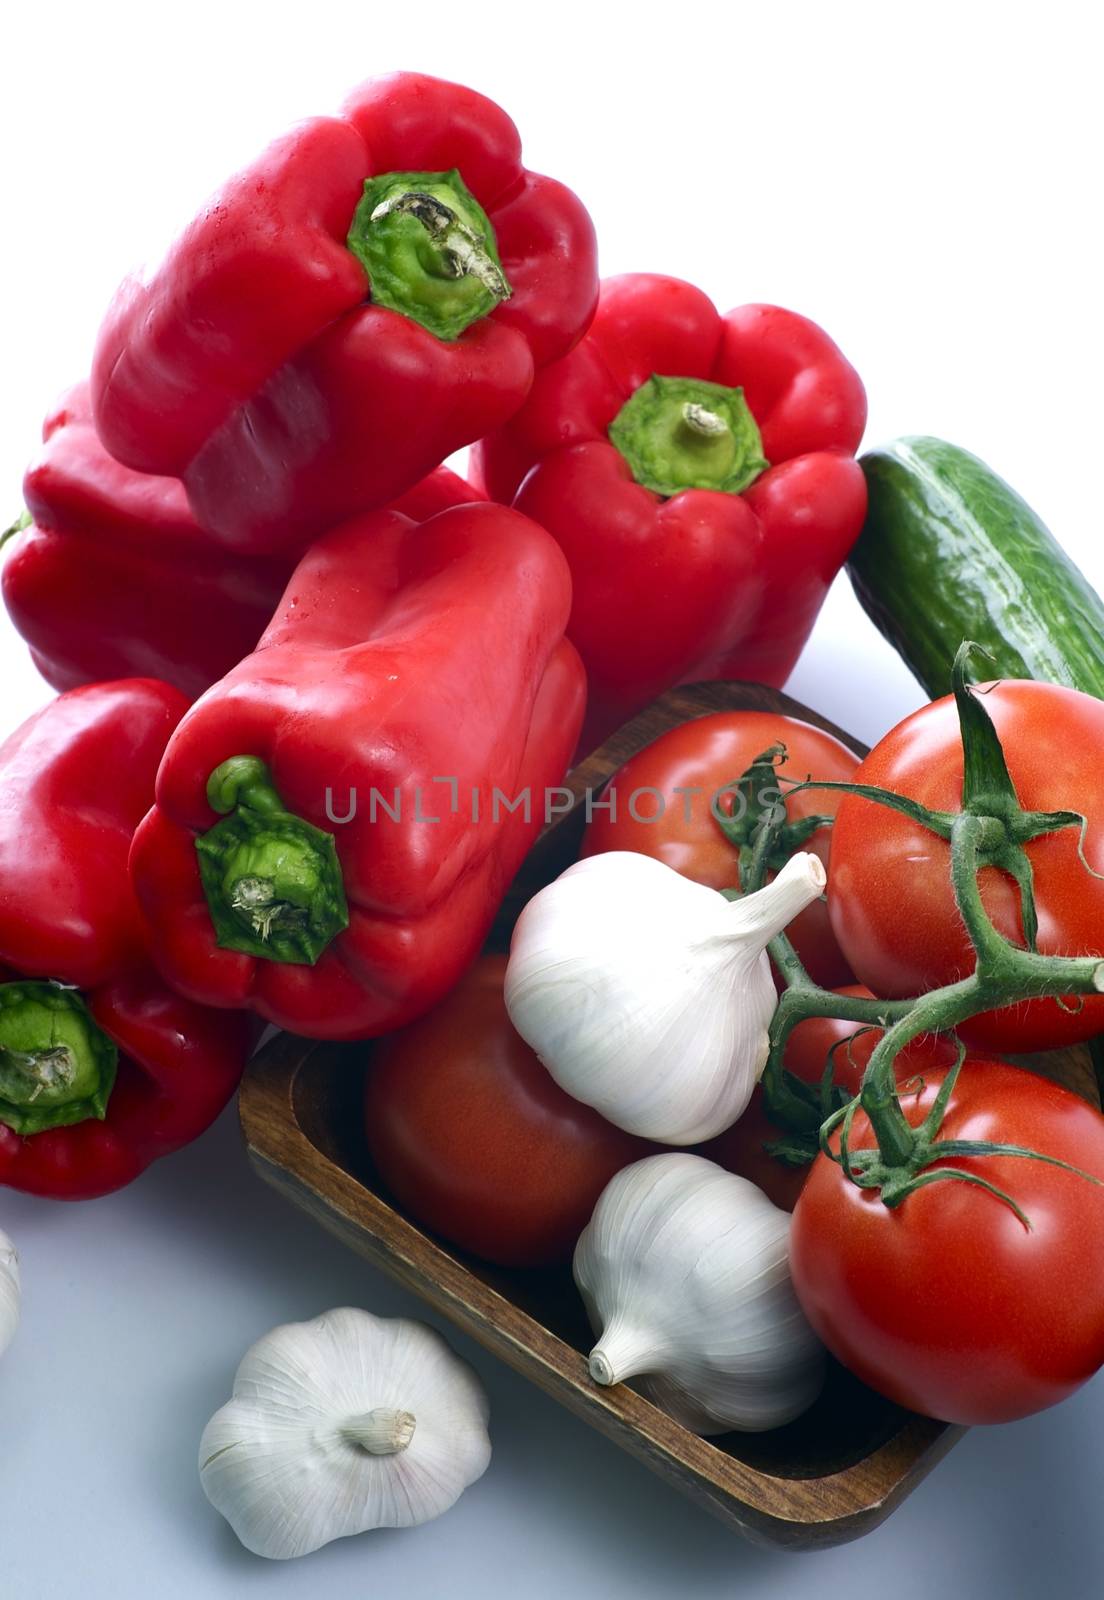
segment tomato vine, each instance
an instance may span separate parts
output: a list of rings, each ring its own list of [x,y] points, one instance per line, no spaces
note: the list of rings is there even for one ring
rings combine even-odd
[[[974,1016],[1028,1000],[1104,993],[1104,959],[1041,954],[1036,947],[1038,923],[1031,863],[1023,848],[1030,840],[1071,827],[1079,828],[1078,854],[1086,872],[1096,876],[1083,853],[1086,818],[1074,810],[1033,811],[1022,808],[994,725],[985,708],[982,693],[966,680],[970,658],[983,651],[968,641],[956,653],[952,681],[963,745],[964,769],[961,810],[935,811],[904,795],[870,785],[809,780],[783,791],[775,767],[782,752],[778,746],[764,752],[737,783],[753,799],[771,778],[771,793],[783,795],[738,836],[727,830],[740,855],[740,879],[745,893],[759,887],[779,859],[801,844],[786,816],[785,795],[809,789],[828,789],[856,795],[900,812],[949,843],[954,899],[975,954],[974,970],[963,979],[906,999],[874,1000],[836,994],[813,983],[785,934],[773,940],[769,951],[786,984],[770,1029],[770,1050],[762,1081],[767,1115],[788,1132],[771,1150],[781,1159],[797,1165],[823,1150],[860,1187],[876,1190],[887,1207],[895,1207],[920,1186],[953,1179],[985,1187],[1010,1206],[1027,1228],[1031,1223],[1012,1196],[975,1172],[939,1163],[961,1156],[1013,1155],[1066,1167],[1070,1164],[1021,1146],[989,1141],[940,1140],[939,1130],[965,1054],[955,1030]],[[886,1030],[871,1055],[857,1096],[848,1100],[832,1083],[830,1060],[820,1086],[804,1083],[782,1067],[786,1041],[796,1024],[811,1017],[832,1017]],[[958,1062],[949,1070],[926,1119],[914,1128],[901,1110],[895,1071],[897,1055],[923,1034],[948,1035],[958,1047]],[[982,902],[977,873],[994,866],[1011,876],[1018,887],[1023,945],[1016,945],[995,928]],[[850,1125],[860,1105],[875,1132],[877,1148],[856,1152],[849,1147]]]

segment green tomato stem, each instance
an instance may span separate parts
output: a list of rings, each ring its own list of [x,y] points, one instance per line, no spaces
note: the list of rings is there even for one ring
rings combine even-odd
[[[1048,957],[1014,947],[997,932],[985,913],[977,881],[979,839],[985,834],[985,820],[964,811],[954,821],[951,840],[952,878],[957,904],[977,954],[976,970],[969,977],[918,998],[886,1032],[872,1054],[861,1085],[860,1099],[877,1139],[881,1165],[906,1183],[933,1159],[933,1129],[915,1130],[904,1119],[897,1094],[894,1066],[898,1054],[923,1033],[947,1033],[977,1014],[1028,999],[1104,992],[1104,963],[1098,958]]]
[[[956,905],[976,956],[971,975],[913,999],[886,1001],[836,995],[813,984],[784,933],[767,948],[787,983],[770,1025],[768,1057],[762,1079],[767,1114],[793,1137],[778,1142],[779,1154],[791,1164],[812,1148],[812,1121],[819,1120],[817,1143],[860,1186],[877,1190],[887,1207],[898,1206],[916,1187],[954,1179],[982,1187],[1009,1205],[1026,1228],[1031,1223],[1012,1198],[976,1172],[932,1164],[958,1156],[1013,1155],[1052,1162],[1044,1153],[989,1142],[939,1141],[938,1133],[966,1052],[960,1043],[958,1062],[944,1078],[930,1112],[918,1128],[903,1116],[894,1067],[900,1052],[923,1034],[955,1036],[955,1029],[974,1016],[1032,999],[1080,996],[1104,992],[1104,961],[1097,957],[1043,956],[1034,948],[1037,924],[1032,867],[1023,846],[1031,840],[1075,825],[1079,828],[1078,852],[1086,872],[1098,877],[1085,855],[1086,818],[1073,811],[1038,813],[1022,809],[996,731],[980,696],[965,682],[968,660],[977,647],[966,642],[955,656],[953,683],[964,749],[963,807],[956,813],[934,811],[903,795],[863,784],[812,781],[791,786],[788,793],[817,788],[857,795],[898,812],[949,843],[951,879]],[[884,1030],[865,1068],[859,1094],[848,1103],[833,1085],[830,1057],[819,1088],[799,1080],[782,1067],[789,1034],[800,1021],[818,1016],[858,1022]],[[717,820],[739,852],[741,887],[747,893],[763,886],[768,870],[796,846],[783,797],[749,822],[747,805],[738,818]],[[977,875],[987,866],[1006,872],[1019,886],[1025,948],[1013,944],[994,927],[984,907]],[[759,757],[733,787],[762,794],[764,778],[779,783],[774,767],[784,750],[776,746]],[[861,1105],[877,1140],[874,1148],[850,1149],[850,1135],[855,1113]],[[1104,1049],[1094,1053],[1099,1072]],[[838,1151],[829,1141],[838,1129]]]
[[[922,996],[892,1001],[843,996],[817,988],[808,977],[785,934],[767,948],[789,983],[771,1023],[769,1055],[762,1079],[768,1114],[783,1127],[807,1134],[810,1096],[781,1066],[789,1034],[800,1021],[818,1016],[862,1023],[885,1030],[866,1067],[859,1097],[873,1128],[885,1173],[916,1171],[921,1142],[903,1115],[897,1094],[895,1062],[900,1052],[922,1034],[951,1034],[963,1022],[980,1013],[1031,998],[1056,998],[1104,991],[1104,963],[1097,958],[1049,957],[1013,946],[993,927],[984,909],[978,884],[979,844],[987,835],[986,820],[964,812],[954,818],[951,833],[952,879],[958,906],[978,956],[974,974]]]
[[[787,979],[787,988],[781,996],[769,1029],[769,1054],[761,1080],[768,1117],[782,1128],[803,1135],[817,1132],[823,1120],[822,1094],[786,1070],[783,1063],[789,1035],[801,1021],[814,1017],[832,1018],[883,1029],[899,1018],[907,1015],[917,1002],[913,999],[887,1001],[856,996],[844,996],[817,986],[805,971],[785,933],[770,942],[768,953]]]

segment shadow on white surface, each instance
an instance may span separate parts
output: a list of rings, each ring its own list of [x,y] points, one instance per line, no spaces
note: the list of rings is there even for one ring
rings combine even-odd
[[[854,1589],[891,1583],[897,1600],[943,1593],[984,1596],[1090,1595],[1093,1564],[1104,1557],[1093,1479],[1104,1418],[1104,1385],[1098,1382],[1065,1407],[1012,1428],[972,1433],[883,1529],[846,1549],[810,1556],[785,1555],[749,1546],[431,1314],[259,1182],[248,1168],[232,1111],[196,1146],[160,1164],[128,1191],[90,1206],[64,1207],[4,1193],[0,1217],[24,1254],[25,1325],[0,1369],[4,1446],[0,1461],[5,1600],[61,1600],[79,1590],[85,1597],[221,1597],[261,1588],[274,1595],[345,1594],[355,1584],[399,1588],[417,1600],[440,1596],[549,1600],[568,1592],[586,1596],[790,1596],[826,1580]],[[426,1316],[479,1369],[491,1392],[494,1457],[488,1473],[446,1516],[415,1531],[377,1533],[337,1543],[298,1563],[270,1564],[245,1552],[200,1492],[195,1459],[203,1424],[228,1395],[234,1370],[247,1345],[276,1322],[312,1316],[341,1303],[361,1304],[380,1314]]]
[[[20,478],[48,402],[86,366],[94,329],[120,273],[178,225],[209,185],[290,119],[331,106],[359,75],[407,64],[473,82],[516,110],[533,164],[574,184],[600,220],[604,270],[670,270],[699,281],[725,305],[756,298],[791,304],[823,322],[863,373],[872,399],[870,442],[911,430],[956,437],[1013,480],[1099,585],[1104,579],[1097,528],[1100,332],[1096,211],[1100,53],[1072,17],[1006,7],[892,6],[702,6],[663,30],[595,6],[513,14],[506,25],[456,27],[456,8],[423,6],[412,32],[407,11],[322,2],[313,31],[275,9],[196,2],[186,12],[112,0],[91,8],[10,9],[4,182],[7,212],[31,247],[7,251],[1,316],[8,381],[0,392],[0,476],[14,516]],[[749,1547],[519,1378],[449,1333],[489,1383],[495,1455],[488,1473],[447,1516],[419,1530],[345,1540],[297,1564],[268,1564],[243,1551],[198,1488],[197,1442],[248,1344],[276,1323],[352,1302],[385,1314],[422,1315],[418,1305],[251,1177],[229,1112],[209,1135],[118,1196],[87,1207],[50,1206],[0,1189],[0,1221],[23,1252],[25,1324],[0,1367],[0,1600],[216,1600],[245,1593],[310,1597],[400,1594],[415,1600],[622,1600],[802,1597],[821,1587],[911,1599],[1086,1600],[1101,1593],[1104,1523],[1098,1509],[1104,1415],[1102,1380],[1054,1412],[1006,1429],[971,1433],[883,1529],[856,1545],[817,1556],[786,1556]],[[841,578],[789,687],[797,697],[869,742],[923,700],[917,685],[865,619]],[[12,631],[0,628],[0,732],[50,698]],[[640,229],[677,148],[690,208],[678,227]],[[715,174],[731,148],[745,177],[732,228],[713,226]],[[56,247],[58,194],[78,252]]]

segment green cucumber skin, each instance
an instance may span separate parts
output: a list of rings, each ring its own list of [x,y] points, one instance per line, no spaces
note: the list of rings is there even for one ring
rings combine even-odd
[[[978,672],[986,677],[1029,678],[1063,684],[1104,699],[1104,603],[1032,509],[982,461],[956,446],[932,437],[906,437],[865,455],[861,461],[869,492],[868,518],[848,564],[852,584],[863,607],[932,698],[948,693],[955,651],[964,639],[974,640],[994,656],[994,668],[978,663]]]

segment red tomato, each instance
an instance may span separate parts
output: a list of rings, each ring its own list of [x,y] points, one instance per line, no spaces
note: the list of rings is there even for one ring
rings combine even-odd
[[[710,714],[671,729],[630,760],[616,773],[603,800],[617,793],[617,814],[597,810],[587,830],[582,853],[586,856],[613,850],[629,850],[655,857],[691,879],[718,889],[738,887],[738,853],[723,835],[711,811],[711,797],[741,776],[759,755],[776,743],[785,745],[788,754],[778,771],[796,782],[808,777],[837,781],[851,780],[859,759],[832,735],[786,715],[749,711]],[[825,903],[817,901],[800,914],[788,931],[800,956],[815,981],[829,988],[848,982],[852,976],[830,930]],[[834,815],[839,796],[811,791],[788,800],[788,814],[794,821],[813,814]],[[823,828],[803,847],[815,851],[827,863],[830,832]],[[731,794],[717,803],[732,808]]]
[[[1031,1220],[1029,1232],[1004,1202],[972,1184],[947,1180],[917,1190],[891,1212],[874,1192],[856,1187],[828,1157],[820,1155],[811,1169],[794,1214],[789,1252],[795,1288],[808,1319],[830,1350],[861,1379],[903,1406],[953,1423],[1007,1422],[1057,1403],[1088,1379],[1104,1361],[1104,1187],[1042,1161],[1000,1156],[957,1158],[951,1164],[979,1175],[1009,1193]],[[943,1122],[942,1137],[1015,1143],[1063,1159],[1104,1180],[1104,1117],[1076,1095],[1036,1075],[997,1060],[966,1060]],[[915,1126],[929,1109],[945,1070],[928,1073],[923,1093],[901,1099],[907,1119]],[[854,1118],[852,1148],[874,1143],[865,1115]]]
[[[621,1168],[658,1148],[619,1130],[559,1088],[509,1022],[502,997],[506,957],[487,957],[480,961],[443,1003],[417,1022],[379,1042],[367,1077],[365,1107],[369,1151],[382,1178],[406,1212],[453,1243],[498,1264],[532,1266],[568,1261],[604,1186]]]
[[[777,1206],[792,1212],[811,1168],[786,1166],[769,1154],[763,1146],[784,1137],[784,1131],[766,1115],[762,1088],[757,1087],[742,1117],[717,1138],[700,1147],[703,1155],[756,1184]],[[883,1030],[833,1018],[809,1018],[795,1026],[787,1041],[783,1066],[806,1083],[820,1083],[831,1051],[834,1082],[851,1096],[858,1092],[864,1071]],[[897,1063],[898,1082],[953,1064],[957,1053],[952,1044],[924,1035],[899,1055]],[[840,988],[842,995],[872,998],[869,990],[857,985]]]
[[[716,1138],[696,1148],[698,1153],[730,1171],[751,1181],[780,1209],[792,1212],[800,1194],[809,1168],[787,1166],[770,1155],[764,1146],[784,1136],[782,1131],[767,1115],[764,1107],[762,1089],[757,1086],[746,1109],[737,1122]]]
[[[860,797],[845,797],[833,829],[828,898],[832,928],[856,975],[880,996],[903,997],[948,984],[973,971],[974,957],[952,895],[948,843],[901,815]],[[1003,682],[985,694],[985,706],[997,729],[1020,801],[1025,810],[1078,810],[1089,819],[1084,851],[1094,872],[1104,872],[1104,702],[1062,686],[1019,680]],[[950,696],[921,709],[892,730],[860,765],[854,779],[908,795],[934,809],[957,810],[961,805],[963,759],[955,703]],[[1036,839],[1025,848],[1033,867],[1039,924],[1038,947],[1043,953],[1087,956],[1104,953],[1104,881],[1091,875],[1079,861],[1077,827]],[[1084,1040],[1104,1030],[1104,996],[1060,1006],[1056,1000],[1038,1000],[984,1014],[959,1028],[969,1045],[988,1050],[1027,1052]],[[1022,944],[1019,894],[1010,877],[989,867],[978,877],[985,907],[999,932]]]

